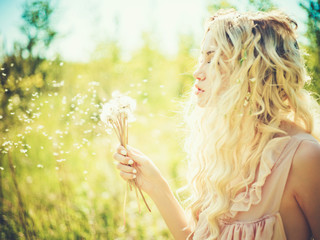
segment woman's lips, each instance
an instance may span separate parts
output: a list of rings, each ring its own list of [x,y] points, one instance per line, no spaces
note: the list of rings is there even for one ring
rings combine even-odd
[[[204,90],[200,88],[196,85],[195,86],[195,94],[197,95],[203,92],[206,92]]]

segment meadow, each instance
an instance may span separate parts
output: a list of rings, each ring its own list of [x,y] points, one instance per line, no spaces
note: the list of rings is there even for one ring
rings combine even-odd
[[[120,51],[115,44],[105,44],[98,47],[96,54],[105,51],[104,57],[93,54],[92,61],[86,64],[46,61],[46,70],[55,72],[59,79],[47,78],[48,86],[46,90],[38,90],[31,85],[45,80],[32,78],[28,91],[33,91],[27,103],[27,114],[19,108],[22,100],[17,94],[12,96],[10,101],[11,115],[17,118],[18,123],[9,125],[2,136],[1,151],[2,221],[0,235],[2,239],[173,239],[151,199],[145,194],[146,199],[153,212],[149,213],[140,198],[141,213],[139,213],[136,197],[133,191],[129,193],[126,205],[126,225],[123,224],[123,205],[126,183],[119,175],[112,156],[119,143],[114,133],[107,130],[99,118],[102,104],[110,99],[112,92],[117,90],[137,100],[136,121],[129,125],[129,144],[138,148],[150,157],[168,180],[174,191],[185,184],[186,157],[183,150],[183,133],[182,104],[185,100],[185,94],[190,91],[193,83],[192,73],[196,60],[191,54],[194,45],[190,37],[182,35],[183,40],[178,55],[170,58],[163,55],[146,41],[143,47],[135,52],[130,60],[124,62],[118,55]]]

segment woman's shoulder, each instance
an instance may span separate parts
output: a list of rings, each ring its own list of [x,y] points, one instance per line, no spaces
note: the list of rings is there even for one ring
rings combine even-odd
[[[309,134],[310,138],[303,139],[297,149],[293,159],[292,166],[293,169],[302,174],[308,174],[309,170],[313,170],[315,169],[320,170],[320,144],[310,135]],[[318,171],[317,175],[319,176],[319,180],[320,179],[320,175]]]
[[[316,140],[312,140],[313,137],[309,137],[311,138],[304,139],[300,144],[292,160],[292,165],[290,173],[291,186],[293,186],[293,194],[295,199],[299,206],[302,210],[313,232],[314,236],[320,237],[320,173],[320,144]]]

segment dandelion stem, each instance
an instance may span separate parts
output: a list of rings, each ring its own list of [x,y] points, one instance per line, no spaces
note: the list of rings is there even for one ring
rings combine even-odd
[[[126,218],[125,214],[126,212],[126,204],[127,194],[129,182],[127,182],[127,186],[125,190],[125,193],[123,207],[123,212],[124,226],[126,225]]]
[[[138,204],[139,213],[141,213],[141,209],[139,201],[139,195],[138,197],[137,187],[135,187],[135,191]]]
[[[149,211],[150,213],[151,211],[151,210],[148,205],[141,190],[136,181],[136,180],[135,178],[135,183],[138,188],[141,195],[145,204]]]

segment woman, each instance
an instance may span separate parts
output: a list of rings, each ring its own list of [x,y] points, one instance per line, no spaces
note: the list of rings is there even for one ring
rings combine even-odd
[[[191,191],[186,214],[175,198],[168,184],[159,171],[149,158],[136,149],[119,147],[113,158],[120,162],[117,167],[125,180],[136,178],[139,185],[152,198],[167,224],[175,239],[259,239],[288,240],[320,239],[320,147],[317,140],[315,111],[310,110],[320,108],[307,91],[303,89],[306,80],[306,76],[295,34],[296,23],[283,13],[277,11],[240,14],[233,10],[219,12],[209,19],[201,49],[201,55],[198,67],[194,74],[196,80],[195,93],[191,98],[191,104],[187,112],[187,121],[190,129],[186,144],[186,149],[190,157],[187,189]]]

